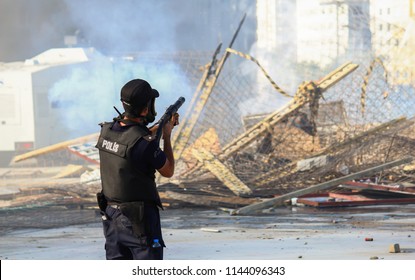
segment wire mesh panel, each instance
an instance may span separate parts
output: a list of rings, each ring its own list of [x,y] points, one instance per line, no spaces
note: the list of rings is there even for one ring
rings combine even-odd
[[[405,71],[397,68],[396,58],[380,58],[372,54],[361,55],[361,52],[351,52],[347,59],[359,65],[357,69],[341,79],[327,90],[319,88],[319,81],[340,65],[333,64],[330,68],[320,69],[311,74],[312,83],[300,84],[297,92],[292,99],[282,96],[275,88],[256,63],[247,63],[243,57],[231,56],[224,67],[213,88],[203,109],[199,112],[197,123],[192,131],[185,155],[179,159],[177,179],[185,184],[188,191],[202,181],[225,194],[231,186],[227,185],[224,177],[230,172],[238,178],[253,191],[254,196],[281,194],[295,189],[302,188],[387,162],[413,155],[413,121],[415,100],[413,80],[408,80],[403,84],[401,77],[389,73]],[[267,123],[267,117],[281,111],[281,117],[259,134],[249,134],[249,129],[259,123]],[[216,158],[203,161],[192,156],[191,149],[211,151]],[[250,140],[228,155],[226,146],[240,136]],[[205,162],[217,160],[224,164],[222,176],[215,175]],[[314,97],[300,105],[294,101],[300,94],[310,95],[313,91]],[[396,180],[413,182],[411,176],[401,174]],[[278,76],[273,79],[278,83]],[[388,179],[384,176],[377,179]]]
[[[253,198],[274,196],[324,182],[388,162],[414,155],[415,76],[413,67],[415,60],[413,52],[414,40],[407,31],[394,33],[380,45],[365,45],[377,36],[376,29],[368,31],[366,27],[371,20],[367,10],[361,10],[351,2],[338,2],[343,4],[348,3],[348,11],[351,15],[349,42],[338,41],[334,54],[318,53],[325,58],[325,64],[321,66],[304,62],[280,61],[282,56],[266,53],[261,54],[261,59],[231,49],[219,50],[212,57],[212,53],[185,52],[175,53],[138,53],[125,55],[114,61],[115,69],[125,72],[135,73],[130,66],[141,65],[144,70],[156,75],[157,70],[174,65],[173,69],[183,73],[191,90],[186,97],[186,102],[180,112],[181,124],[172,131],[177,141],[173,142],[177,161],[172,185],[159,180],[159,189],[162,195],[172,190],[218,198],[231,197],[236,200],[236,196]],[[77,204],[88,202],[95,203],[93,194],[101,187],[97,182],[89,191],[89,196],[81,195],[86,184],[70,182],[70,186],[77,185],[76,191],[69,194],[65,188],[55,188],[54,204],[50,202],[51,198],[43,205],[68,205],[68,200],[59,200],[55,197],[79,198],[70,202]],[[414,184],[413,178],[414,166],[408,165],[379,173],[372,180],[389,183],[394,182]],[[62,151],[38,156],[33,166],[55,166],[71,164],[83,164],[84,160]],[[397,40],[404,42],[398,46],[392,43]],[[19,209],[25,206],[20,199]],[[173,88],[174,95],[182,95]],[[174,198],[171,193],[164,198]],[[329,64],[326,57],[333,58]],[[310,51],[310,57],[316,55]]]

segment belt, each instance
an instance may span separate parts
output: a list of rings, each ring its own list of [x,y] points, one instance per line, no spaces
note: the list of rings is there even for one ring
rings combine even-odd
[[[120,209],[120,205],[116,204],[111,204],[107,206],[114,208],[115,209]]]
[[[115,209],[120,209],[121,205],[121,204],[112,203],[108,203],[108,207],[109,206]],[[144,201],[144,204],[147,205],[158,205],[154,203],[155,202]]]

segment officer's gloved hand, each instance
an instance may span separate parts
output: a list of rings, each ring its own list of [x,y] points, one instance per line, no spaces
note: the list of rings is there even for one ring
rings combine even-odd
[[[174,126],[179,124],[179,114],[177,113],[174,115],[173,115],[171,119],[167,122],[166,123],[163,128],[163,139],[169,139],[171,135],[172,130]]]

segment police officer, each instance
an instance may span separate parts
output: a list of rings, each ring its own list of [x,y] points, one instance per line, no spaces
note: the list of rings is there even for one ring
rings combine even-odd
[[[101,132],[96,146],[99,150],[102,187],[102,192],[97,195],[102,215],[105,240],[106,259],[163,259],[163,250],[165,246],[162,236],[159,211],[162,206],[155,182],[156,169],[163,177],[171,177],[174,172],[174,160],[170,138],[172,129],[178,122],[178,115],[173,116],[171,120],[163,128],[163,150],[161,150],[154,136],[154,128],[150,130],[147,125],[156,119],[155,100],[159,95],[158,91],[152,88],[147,81],[140,79],[135,79],[126,83],[121,90],[121,99],[125,112],[111,122],[101,124]]]

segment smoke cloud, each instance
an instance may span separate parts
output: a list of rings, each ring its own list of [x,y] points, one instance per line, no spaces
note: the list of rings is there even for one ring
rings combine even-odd
[[[230,40],[235,28],[246,9],[255,5],[249,1],[231,0],[227,1],[217,0],[197,0],[193,1],[181,0],[122,0],[118,1],[108,0],[39,0],[35,1],[17,0],[1,0],[0,5],[0,14],[2,21],[0,28],[0,61],[24,60],[52,48],[65,47],[64,35],[77,35],[77,47],[93,48],[97,51],[91,63],[74,66],[72,72],[66,77],[56,82],[49,92],[49,101],[53,104],[58,104],[59,110],[55,110],[56,116],[72,133],[72,138],[99,130],[98,123],[104,121],[110,121],[117,113],[111,108],[115,105],[122,112],[119,96],[121,87],[131,79],[140,78],[147,80],[162,95],[157,99],[156,108],[160,117],[168,105],[172,104],[180,96],[184,96],[189,102],[196,85],[191,85],[182,68],[171,61],[166,61],[155,63],[138,58],[131,61],[120,59],[123,54],[153,52],[165,52],[172,53],[176,51],[191,50],[213,51],[220,40]],[[246,39],[243,44],[240,35],[235,45],[241,44],[248,47]],[[179,110],[184,114],[188,102]]]
[[[70,131],[73,138],[82,135],[95,132],[99,130],[98,123],[105,121],[111,121],[117,114],[113,107],[116,106],[122,113],[123,109],[120,100],[120,89],[127,82],[132,79],[139,78],[147,80],[152,86],[160,92],[160,96],[156,101],[156,109],[160,118],[166,108],[171,104],[176,101],[178,97],[183,96],[189,101],[192,93],[192,89],[186,76],[180,68],[175,64],[171,62],[166,62],[162,64],[158,64],[135,61],[113,61],[102,55],[98,55],[90,64],[81,65],[74,68],[69,76],[55,83],[49,92],[49,99],[52,104],[57,103],[62,104],[63,111],[57,116]],[[184,112],[187,106],[183,106],[180,112]]]
[[[156,0],[152,1],[144,0],[122,0],[118,1],[108,0],[38,0],[34,1],[20,0],[1,0],[0,5],[0,61],[4,62],[27,59],[36,55],[47,49],[57,47],[64,47],[64,36],[78,34],[78,45],[93,47],[105,53],[132,51],[158,51],[189,50],[213,50],[220,41],[229,39],[243,13],[255,6],[255,2],[248,0],[208,0]]]
[[[169,14],[169,9],[168,1],[148,1],[142,0],[106,1],[99,0],[85,1],[79,1],[67,0],[68,14],[73,22],[76,22],[80,29],[81,33],[87,39],[89,44],[93,46],[99,46],[108,51],[112,51],[153,50],[175,50],[176,35],[175,28],[176,24],[181,21],[181,17],[180,12],[173,17]]]

